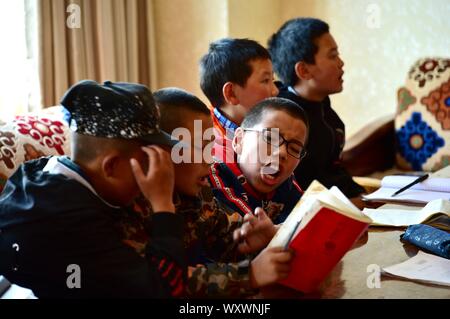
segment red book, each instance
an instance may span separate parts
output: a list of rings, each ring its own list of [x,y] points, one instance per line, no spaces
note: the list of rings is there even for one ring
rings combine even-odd
[[[366,216],[358,209],[335,187],[328,190],[322,186],[323,190],[319,193],[308,196],[306,192],[302,201],[296,206],[269,245],[289,247],[296,251],[291,266],[289,277],[279,283],[306,293],[314,291],[346,253],[366,230],[371,222],[370,218]],[[313,187],[317,187],[316,183]]]

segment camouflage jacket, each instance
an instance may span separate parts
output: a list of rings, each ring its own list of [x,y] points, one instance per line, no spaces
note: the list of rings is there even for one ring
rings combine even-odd
[[[176,213],[184,215],[184,222],[185,226],[184,239],[188,263],[191,267],[190,275],[187,280],[186,297],[241,297],[255,293],[249,284],[249,262],[245,256],[239,255],[232,237],[233,231],[242,224],[242,216],[237,212],[225,207],[214,198],[210,187],[205,187],[199,197],[176,196]],[[135,249],[141,256],[149,239],[149,232],[152,216],[151,206],[145,198],[139,198],[134,205],[134,209],[129,211],[120,221],[119,226],[122,232],[124,242]]]

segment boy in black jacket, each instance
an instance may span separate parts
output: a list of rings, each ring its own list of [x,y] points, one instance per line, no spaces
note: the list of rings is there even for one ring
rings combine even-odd
[[[44,158],[24,163],[8,181],[0,197],[0,273],[14,283],[31,289],[38,298],[126,297],[171,297],[182,291],[186,275],[186,269],[184,257],[182,216],[176,215],[173,200],[174,172],[169,153],[154,144],[173,146],[176,142],[159,129],[159,113],[149,90],[140,84],[104,82],[103,86],[93,81],[82,81],[68,90],[61,103],[72,130],[72,156]],[[127,212],[125,208],[142,192],[151,203],[155,212],[150,244],[145,248],[145,259],[140,257],[130,248],[122,243],[121,232],[116,228],[117,220]]]
[[[339,55],[337,44],[329,32],[329,25],[320,20],[311,18],[298,18],[287,21],[271,38],[268,44],[274,67],[276,73],[283,83],[279,88],[279,97],[288,98],[300,105],[307,113],[310,125],[308,150],[308,154],[295,171],[295,175],[302,188],[306,189],[315,178],[327,187],[335,185],[341,189],[347,197],[354,198],[354,202],[358,202],[357,198],[364,190],[360,185],[356,184],[340,163],[340,155],[345,143],[345,126],[335,111],[331,108],[329,95],[343,91],[343,84],[344,64]]]

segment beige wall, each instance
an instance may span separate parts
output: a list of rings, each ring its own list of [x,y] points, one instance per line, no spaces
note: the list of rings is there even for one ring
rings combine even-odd
[[[209,42],[225,36],[253,38],[265,46],[269,36],[288,19],[300,16],[311,16],[321,18],[330,24],[331,32],[337,41],[345,64],[344,89],[342,93],[332,96],[333,106],[346,123],[348,136],[379,116],[395,112],[397,88],[404,82],[409,68],[416,59],[425,56],[450,56],[450,1],[446,0],[256,0],[155,0],[155,21],[157,34],[158,86],[180,86],[197,94],[206,101],[200,90],[198,82],[198,60],[206,52]]]
[[[281,13],[281,5],[279,1],[269,0],[229,0],[229,17],[228,21],[229,25],[229,36],[237,38],[251,38],[266,46],[269,35],[275,32],[278,27]]]
[[[333,106],[346,124],[348,136],[364,126],[367,122],[381,115],[395,112],[397,90],[405,81],[409,68],[418,58],[426,56],[450,56],[450,1],[446,0],[357,0],[310,0],[306,1],[282,0],[281,22],[300,15],[321,18],[330,24],[331,32],[339,45],[341,54],[345,64],[344,91],[332,97]]]
[[[183,88],[205,99],[200,90],[198,72],[198,62],[202,55],[207,52],[209,43],[228,34],[227,13],[227,2],[220,0],[154,0],[155,30],[156,39],[157,69],[158,79],[156,87],[160,88],[170,86],[175,86]]]

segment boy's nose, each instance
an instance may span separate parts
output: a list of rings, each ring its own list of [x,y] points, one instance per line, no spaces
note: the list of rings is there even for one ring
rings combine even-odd
[[[272,84],[272,90],[271,95],[272,97],[276,97],[278,95],[279,91],[277,87],[273,81]]]
[[[342,69],[344,65],[344,61],[339,57],[338,56],[339,62],[340,69],[341,67]]]
[[[273,153],[273,155],[278,156],[280,160],[284,160],[286,159],[288,155],[287,151],[287,147],[286,143],[283,143],[281,146],[275,147],[275,149]]]

